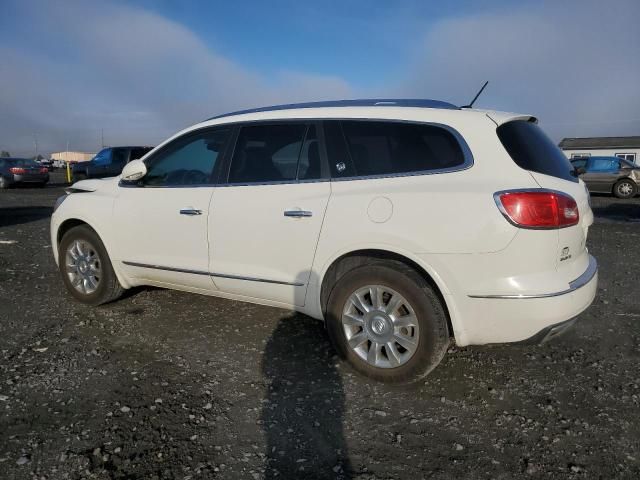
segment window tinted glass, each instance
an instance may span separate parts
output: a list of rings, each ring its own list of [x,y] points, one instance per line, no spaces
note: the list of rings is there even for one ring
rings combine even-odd
[[[206,184],[210,182],[210,178],[219,155],[223,152],[224,147],[229,135],[229,129],[221,129],[201,133],[177,140],[167,148],[162,150],[157,157],[151,158],[147,174],[144,178],[145,185],[154,186],[169,186]]]
[[[118,149],[113,149],[111,161],[111,165],[122,167],[126,164],[128,151],[125,149],[116,148]]]
[[[580,158],[576,160],[571,160],[571,164],[572,164],[574,168],[586,168],[587,160],[586,158]]]
[[[393,174],[444,169],[458,166],[464,164],[464,154],[456,138],[447,130],[437,126],[395,122],[353,121],[343,121],[343,129],[357,176]]]
[[[296,180],[297,166],[306,129],[306,124],[291,124],[289,125],[256,125],[242,127],[237,142],[232,160],[228,179],[229,183],[245,183]]]
[[[348,152],[341,125],[339,121],[325,121],[323,126],[324,130],[325,139],[331,174],[332,178],[349,177],[355,176],[355,172]]]
[[[497,128],[497,134],[504,147],[517,165],[524,169],[571,181],[578,182],[577,177],[573,175],[574,170],[569,161],[563,153],[545,134],[539,126],[534,123],[524,120],[509,121]]]
[[[613,157],[593,157],[589,163],[587,171],[592,172],[612,172],[617,171],[620,167],[620,159]]]
[[[308,127],[304,143],[300,154],[300,158],[298,166],[298,179],[302,180],[317,179],[322,178],[321,167],[321,161],[319,151],[319,144],[315,124]]]
[[[141,158],[142,157],[148,152],[152,149],[150,148],[132,148],[131,151],[129,161]]]
[[[102,150],[91,160],[97,165],[105,165],[111,162],[112,149],[111,148],[107,148]]]
[[[35,160],[31,159],[14,159],[10,161],[8,161],[10,167],[24,167],[29,168],[38,167],[40,166]]]

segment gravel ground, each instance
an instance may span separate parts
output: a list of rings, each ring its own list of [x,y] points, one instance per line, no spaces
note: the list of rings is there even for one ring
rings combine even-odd
[[[627,202],[606,197],[594,197],[596,222],[590,230],[589,247],[600,263],[600,287],[596,301],[567,335],[542,346],[452,347],[442,363],[423,383],[396,388],[369,382],[337,362],[322,324],[302,315],[276,309],[160,289],[135,289],[119,302],[93,309],[76,303],[65,292],[52,258],[48,230],[52,202],[63,192],[59,185],[44,189],[23,188],[0,192],[0,478],[66,479],[327,478],[387,479],[392,478],[640,478],[640,371],[638,367],[640,331],[640,197]]]

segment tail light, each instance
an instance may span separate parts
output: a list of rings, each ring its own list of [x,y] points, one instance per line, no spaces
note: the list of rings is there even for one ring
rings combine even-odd
[[[26,172],[24,168],[16,167],[12,167],[8,169],[11,173],[18,174],[22,174],[26,173]]]
[[[48,168],[44,167],[43,167],[41,168],[40,168],[39,172],[42,173],[48,173]]]
[[[554,229],[568,227],[579,223],[579,213],[577,205],[574,199],[568,195],[555,191],[539,189],[541,190],[509,191],[497,192],[494,196],[497,205],[508,221],[518,227],[532,229]]]

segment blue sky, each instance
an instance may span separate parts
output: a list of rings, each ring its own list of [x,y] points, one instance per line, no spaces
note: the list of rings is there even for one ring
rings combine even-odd
[[[0,111],[0,148],[16,154],[32,154],[35,134],[42,152],[62,149],[97,150],[102,129],[107,143],[157,143],[176,131],[209,116],[231,110],[277,103],[341,98],[386,97],[437,98],[459,104],[467,102],[486,79],[491,83],[477,106],[536,114],[551,137],[640,134],[640,27],[640,3],[636,0],[596,0],[459,2],[327,0],[323,2],[279,0],[261,2],[138,0],[127,2],[119,0],[91,1],[1,0],[0,5]]]

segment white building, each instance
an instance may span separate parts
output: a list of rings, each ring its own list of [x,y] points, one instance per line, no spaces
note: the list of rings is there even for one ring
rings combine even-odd
[[[68,151],[62,152],[56,152],[51,154],[51,160],[58,160],[71,163],[91,160],[95,155],[95,153],[88,152]]]
[[[640,165],[640,136],[630,136],[626,137],[601,137],[579,138],[565,138],[558,144],[568,158],[595,156],[615,156],[626,159]]]

